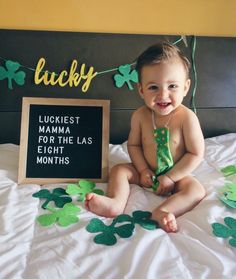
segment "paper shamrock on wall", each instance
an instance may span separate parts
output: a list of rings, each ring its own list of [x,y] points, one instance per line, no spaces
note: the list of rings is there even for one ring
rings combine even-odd
[[[59,225],[64,227],[78,222],[79,221],[79,217],[78,219],[77,215],[81,210],[80,208],[71,203],[68,203],[64,205],[62,209],[47,207],[47,209],[53,213],[49,214],[44,214],[37,217],[37,221],[43,226],[49,226],[57,222],[58,224]]]
[[[8,87],[9,89],[13,89],[12,81],[14,80],[18,85],[23,85],[25,82],[25,72],[21,71],[18,71],[20,67],[20,65],[18,62],[10,61],[12,60],[7,60],[5,63],[6,70],[4,67],[0,67],[0,80],[6,79],[7,77],[8,81]]]
[[[126,83],[128,86],[129,90],[133,90],[133,85],[132,87],[131,81],[137,83],[138,81],[138,74],[136,70],[131,70],[131,65],[129,64],[125,64],[127,65],[122,65],[118,68],[119,74],[114,75],[114,78],[116,87],[120,88]]]
[[[33,194],[32,196],[38,198],[42,199],[46,199],[46,201],[42,204],[42,208],[46,209],[47,206],[50,201],[54,201],[56,206],[60,208],[61,208],[67,203],[73,202],[72,201],[72,199],[71,199],[63,188],[56,188],[54,189],[53,189],[52,193],[48,190],[47,189],[43,189]]]
[[[67,193],[72,196],[75,195],[79,195],[78,201],[84,201],[87,193],[91,193],[92,192],[100,195],[104,195],[104,192],[100,189],[93,189],[97,186],[96,185],[94,182],[85,180],[81,180],[77,183],[79,184],[70,184],[67,186],[66,193]]]
[[[229,243],[232,247],[236,247],[236,219],[235,219],[231,217],[226,217],[225,216],[224,221],[227,226],[224,225],[220,223],[213,223],[212,226],[213,230],[213,234],[218,237],[225,238],[226,238],[233,237],[231,238],[230,238]]]
[[[122,214],[113,219],[111,225],[105,225],[101,220],[97,218],[93,218],[87,226],[86,229],[88,232],[95,233],[100,233],[93,238],[94,242],[98,244],[111,245],[116,244],[117,240],[116,235],[122,238],[127,238],[131,237],[134,231],[135,224],[139,224],[142,227],[149,230],[153,230],[158,228],[158,224],[153,220],[150,219],[151,215],[151,212],[145,211],[136,211],[132,213],[132,217],[126,214]],[[120,223],[126,223],[121,225]]]

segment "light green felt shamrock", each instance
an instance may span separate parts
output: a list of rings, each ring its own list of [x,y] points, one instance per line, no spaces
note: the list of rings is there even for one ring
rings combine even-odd
[[[114,78],[116,87],[120,88],[126,83],[128,86],[129,90],[133,90],[133,85],[132,87],[131,81],[137,83],[138,81],[138,74],[136,70],[131,70],[131,65],[129,64],[125,64],[127,65],[121,65],[118,69],[118,71],[121,73],[119,74],[114,75]]]
[[[4,67],[0,67],[0,80],[2,80],[6,78],[8,79],[8,87],[9,89],[13,89],[12,82],[13,79],[18,85],[23,85],[25,82],[25,72],[17,70],[20,68],[20,64],[18,62],[14,62],[14,61],[9,60],[5,62],[6,70]]]
[[[81,210],[80,208],[71,203],[68,203],[64,205],[62,209],[47,207],[48,210],[52,212],[52,214],[44,214],[37,217],[37,221],[38,221],[40,225],[45,226],[49,226],[57,222],[58,224],[59,225],[65,227],[78,222],[79,220],[80,219],[76,216]]]
[[[225,238],[233,237],[229,240],[229,244],[233,247],[236,247],[236,219],[235,219],[231,217],[226,217],[225,216],[224,221],[227,226],[224,225],[220,223],[214,223],[211,225],[213,229],[213,234],[218,237]]]
[[[228,201],[236,202],[236,185],[231,182],[226,182],[224,187],[222,187],[219,191],[224,195],[219,198],[224,202],[225,199],[230,200]]]
[[[232,201],[236,201],[236,185],[232,184],[229,188],[227,192],[226,193],[226,197],[227,199]]]
[[[79,184],[70,184],[67,186],[66,193],[67,193],[72,196],[75,195],[79,195],[78,201],[84,201],[85,199],[86,194],[90,193],[92,192],[100,195],[104,195],[104,192],[100,189],[93,189],[97,186],[96,185],[94,182],[85,180],[81,180],[77,183]]]
[[[224,176],[228,177],[226,176],[235,175],[236,173],[236,166],[234,165],[231,165],[227,166],[221,169],[221,171],[224,175]]]

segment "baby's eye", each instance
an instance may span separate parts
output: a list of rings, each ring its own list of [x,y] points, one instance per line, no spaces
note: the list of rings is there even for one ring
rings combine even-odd
[[[170,89],[174,89],[178,88],[178,85],[174,84],[170,84],[169,87]]]
[[[152,85],[147,88],[152,91],[156,91],[158,88],[158,86],[154,85]]]

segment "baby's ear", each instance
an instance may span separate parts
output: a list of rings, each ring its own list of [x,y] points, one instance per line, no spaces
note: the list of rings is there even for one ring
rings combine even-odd
[[[141,83],[137,83],[137,87],[140,97],[143,98],[143,91]]]
[[[184,90],[184,96],[186,96],[189,90],[191,84],[191,80],[189,79],[187,79],[185,83]]]

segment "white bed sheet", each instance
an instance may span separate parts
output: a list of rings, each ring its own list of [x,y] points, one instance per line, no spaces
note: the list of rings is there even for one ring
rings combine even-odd
[[[207,197],[193,210],[178,218],[179,229],[177,233],[167,233],[160,229],[148,232],[137,225],[134,235],[127,239],[119,238],[117,244],[110,246],[98,245],[93,242],[94,234],[88,233],[85,228],[92,218],[97,217],[110,224],[111,220],[97,216],[87,211],[81,203],[80,221],[76,224],[66,228],[55,225],[45,228],[36,223],[36,217],[43,213],[39,199],[33,198],[32,194],[40,190],[41,186],[34,184],[17,186],[17,179],[19,146],[11,144],[0,145],[0,279],[7,279],[22,278],[26,279],[39,278],[56,278],[120,279],[125,278],[130,279],[183,278],[236,278],[236,249],[228,245],[227,240],[213,236],[212,232],[211,223],[216,222],[223,223],[223,217],[230,216],[236,218],[236,209],[227,208],[218,198],[218,189],[224,185],[225,179],[220,172],[220,168],[232,164],[236,164],[236,134],[228,134],[205,140],[206,146],[205,159],[194,173],[207,190]],[[146,210],[151,211],[164,199],[136,185],[131,185],[131,192],[125,213],[130,214],[136,210]],[[110,166],[123,162],[129,161],[126,144],[118,145],[110,145]],[[43,188],[52,189],[58,187],[66,188],[66,184],[55,184],[53,185],[44,185]],[[106,190],[106,184],[97,183],[97,187]]]

